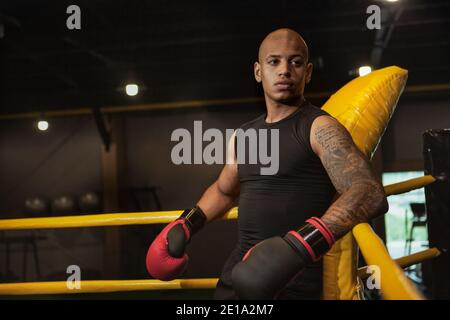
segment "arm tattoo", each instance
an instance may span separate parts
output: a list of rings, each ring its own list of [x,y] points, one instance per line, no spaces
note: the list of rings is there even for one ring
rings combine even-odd
[[[332,182],[340,196],[330,207],[323,216],[322,219],[334,234],[336,238],[340,238],[353,228],[356,224],[367,221],[379,214],[387,212],[387,202],[383,187],[373,173],[369,163],[365,156],[360,152],[354,144],[350,135],[344,127],[337,123],[329,123],[319,127],[314,131],[314,136],[321,149],[320,157],[323,165],[327,172]]]

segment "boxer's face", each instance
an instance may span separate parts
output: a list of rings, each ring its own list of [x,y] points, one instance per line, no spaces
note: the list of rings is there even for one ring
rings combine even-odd
[[[268,98],[276,102],[289,104],[294,103],[302,99],[305,86],[311,79],[312,69],[312,64],[307,62],[308,56],[306,45],[296,37],[292,37],[288,34],[266,38],[262,43],[259,54],[259,62],[255,62],[254,68],[256,80],[262,83],[266,98]]]

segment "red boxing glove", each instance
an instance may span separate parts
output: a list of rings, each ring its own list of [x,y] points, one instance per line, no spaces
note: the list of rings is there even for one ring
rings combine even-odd
[[[206,216],[198,206],[190,210],[185,210],[179,218],[167,225],[155,239],[148,250],[146,260],[146,266],[149,273],[152,277],[160,280],[167,281],[175,279],[184,272],[187,266],[189,258],[185,251],[186,246],[189,242],[192,236],[203,227],[206,222]]]

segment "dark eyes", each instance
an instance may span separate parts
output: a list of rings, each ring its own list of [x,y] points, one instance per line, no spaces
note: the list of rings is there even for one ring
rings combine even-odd
[[[301,66],[303,64],[302,60],[291,60],[290,63],[295,66]],[[270,59],[269,61],[268,59],[268,64],[271,65],[276,65],[281,61],[278,59]]]

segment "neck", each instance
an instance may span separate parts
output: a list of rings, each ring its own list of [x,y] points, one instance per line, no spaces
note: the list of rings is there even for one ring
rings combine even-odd
[[[290,103],[282,103],[271,100],[266,98],[267,114],[265,121],[268,123],[271,123],[279,121],[287,117],[298,109],[303,102],[305,98],[302,96],[294,102]]]

